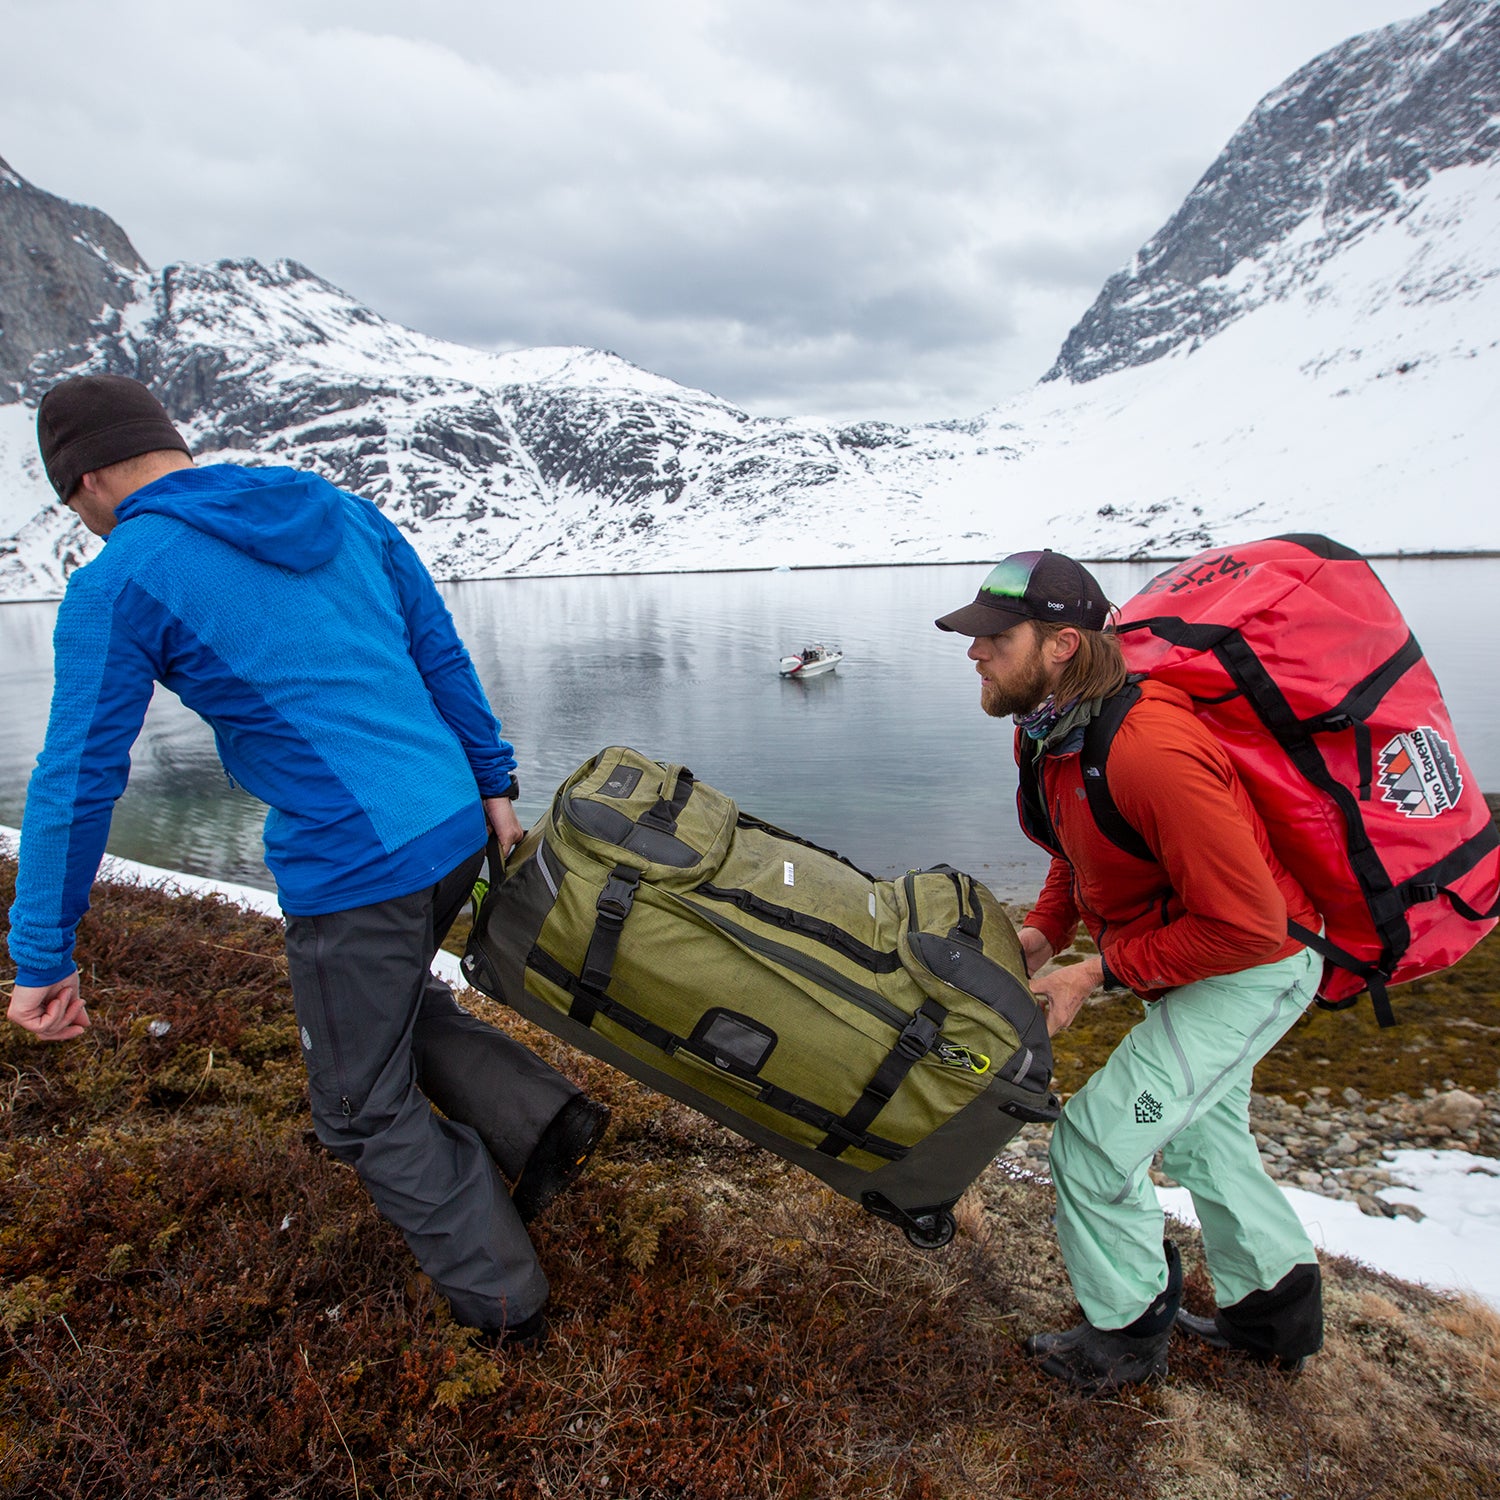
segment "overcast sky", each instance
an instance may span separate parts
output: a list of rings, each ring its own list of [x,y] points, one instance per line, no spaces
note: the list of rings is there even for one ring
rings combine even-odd
[[[39,187],[106,210],[149,262],[294,258],[402,324],[478,347],[592,344],[761,414],[925,420],[974,414],[1037,380],[1107,277],[1169,216],[1260,97],[1315,55],[1349,36],[1422,11],[1408,0],[1047,0],[553,0],[549,6],[498,0],[0,0],[0,157]]]

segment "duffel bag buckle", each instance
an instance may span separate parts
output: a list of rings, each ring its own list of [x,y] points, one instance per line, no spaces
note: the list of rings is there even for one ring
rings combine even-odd
[[[903,1030],[896,1043],[896,1050],[913,1061],[919,1060],[930,1052],[940,1036],[941,1025],[919,1011],[911,1019]]]
[[[596,902],[596,908],[600,921],[610,926],[621,927],[629,914],[640,878],[640,872],[628,867],[617,866],[610,874]]]

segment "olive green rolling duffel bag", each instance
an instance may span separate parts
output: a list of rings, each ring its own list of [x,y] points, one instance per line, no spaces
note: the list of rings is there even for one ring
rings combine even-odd
[[[973,878],[944,866],[878,881],[841,858],[739,811],[732,800],[679,766],[660,764],[630,749],[611,747],[574,772],[482,897],[463,964],[468,981],[554,1034],[814,1173],[832,1188],[902,1228],[913,1245],[933,1249],[952,1239],[954,1201],[1026,1122],[1056,1118],[1046,1021],[1030,992],[1015,930],[999,902]]]

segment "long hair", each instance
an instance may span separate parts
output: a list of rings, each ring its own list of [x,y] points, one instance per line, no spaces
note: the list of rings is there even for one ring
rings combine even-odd
[[[1128,675],[1118,635],[1111,629],[1100,631],[1075,626],[1080,638],[1079,647],[1064,669],[1054,693],[1056,703],[1064,706],[1090,699],[1110,696],[1125,685]],[[1033,622],[1042,636],[1054,636],[1067,626],[1051,622]]]

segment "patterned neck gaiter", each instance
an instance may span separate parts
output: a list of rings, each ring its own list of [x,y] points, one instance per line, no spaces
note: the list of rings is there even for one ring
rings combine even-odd
[[[1026,714],[1017,714],[1013,716],[1014,723],[1033,741],[1045,740],[1060,719],[1061,713],[1055,702],[1054,695],[1050,694],[1038,707]]]

